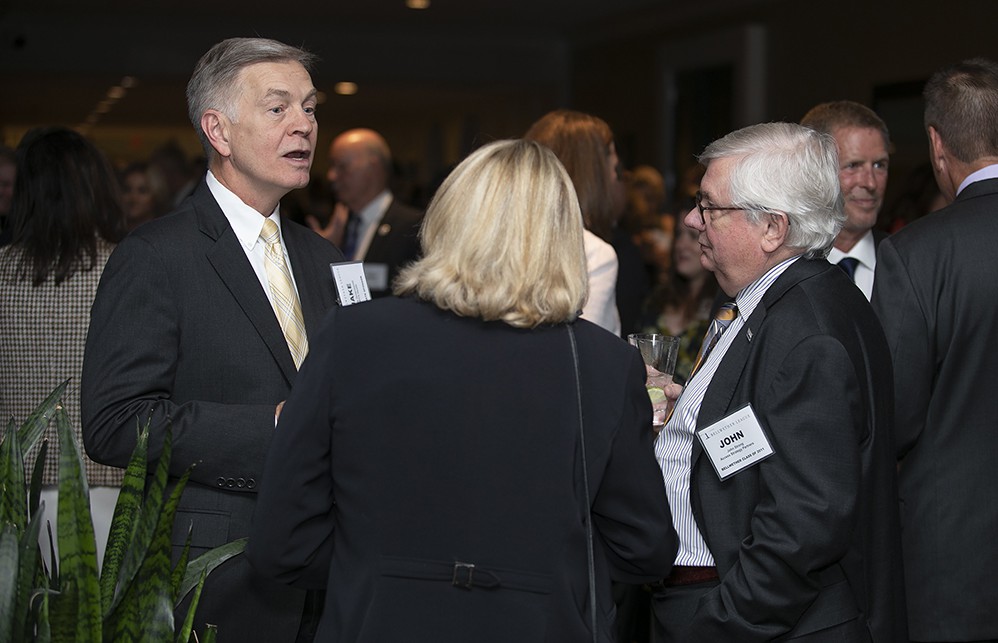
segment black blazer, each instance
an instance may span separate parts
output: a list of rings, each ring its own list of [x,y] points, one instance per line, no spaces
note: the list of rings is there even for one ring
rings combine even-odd
[[[759,641],[811,635],[822,641],[906,641],[891,426],[893,407],[890,358],[882,331],[870,305],[842,271],[825,260],[798,259],[770,287],[725,354],[708,387],[698,417],[698,427],[706,426],[750,403],[770,439],[776,454],[721,482],[697,439],[692,452],[691,500],[697,522],[717,565],[722,582],[701,600],[690,627],[697,641]]]
[[[136,229],[113,252],[104,270],[93,307],[81,385],[82,430],[87,453],[95,461],[121,467],[127,466],[139,423],[150,421],[149,458],[157,459],[167,429],[173,427],[172,477],[179,476],[191,463],[197,463],[176,515],[174,534],[175,555],[184,542],[188,527],[193,525],[191,559],[210,548],[246,535],[274,425],[275,406],[287,397],[297,372],[271,305],[226,218],[203,182],[177,212]],[[201,598],[197,627],[200,632],[206,622],[219,624],[219,641],[294,641],[305,595],[252,575],[242,556],[236,557],[212,574]],[[343,260],[339,250],[308,229],[284,219],[282,229],[300,297],[306,330],[313,337],[325,312],[335,301],[328,263]]]
[[[383,264],[388,266],[388,287],[384,289],[371,289],[372,297],[381,297],[391,294],[391,286],[402,267],[420,257],[421,248],[418,236],[424,212],[400,203],[394,199],[379,222],[363,260],[365,264]]]
[[[327,587],[327,600],[317,639],[324,641],[590,641],[584,498],[575,376],[568,334],[564,325],[527,330],[457,316],[417,300],[390,298],[333,310],[283,411],[267,466],[248,551],[251,562],[266,575],[304,587]],[[609,576],[638,583],[667,575],[678,547],[660,471],[653,456],[650,405],[644,386],[644,367],[634,348],[582,319],[574,324],[579,350],[589,480],[595,529],[600,627],[603,641],[614,636]]]
[[[998,178],[969,184],[948,207],[905,226],[879,246],[873,305],[882,321],[894,362],[894,384],[898,403],[896,431],[903,542],[910,632],[918,640],[984,640],[998,638],[998,612],[993,588],[998,572],[998,548],[992,544],[998,528],[998,502],[994,482],[994,457],[998,448],[998,398],[994,379],[998,369],[998,269],[994,254],[998,243]]]

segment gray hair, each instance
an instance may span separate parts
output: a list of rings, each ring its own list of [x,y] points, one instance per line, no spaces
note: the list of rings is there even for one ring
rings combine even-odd
[[[786,246],[801,249],[806,258],[826,257],[845,219],[838,175],[838,158],[835,140],[831,136],[800,125],[787,123],[764,123],[737,130],[708,145],[698,159],[706,166],[713,159],[736,158],[730,177],[730,192],[733,205],[745,209],[749,222],[758,223],[766,213],[780,212],[786,214],[789,224]]]
[[[231,38],[216,44],[200,59],[187,86],[188,114],[208,157],[211,158],[214,151],[200,124],[201,117],[208,109],[216,109],[231,118],[235,118],[235,84],[239,74],[246,67],[261,62],[298,62],[309,72],[316,59],[314,55],[301,49],[274,40],[261,38]]]

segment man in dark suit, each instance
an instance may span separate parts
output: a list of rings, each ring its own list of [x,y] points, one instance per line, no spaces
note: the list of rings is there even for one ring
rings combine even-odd
[[[801,124],[830,135],[835,139],[839,157],[839,177],[846,219],[827,258],[845,270],[869,300],[873,290],[876,261],[876,247],[886,235],[873,229],[877,222],[887,185],[890,144],[889,131],[883,120],[868,107],[852,101],[843,100],[818,104],[801,119]]]
[[[800,637],[816,641],[904,641],[905,635],[894,464],[891,443],[892,402],[890,357],[881,328],[868,302],[840,270],[824,259],[843,221],[834,139],[795,124],[769,123],[738,130],[709,145],[700,159],[707,167],[695,207],[685,216],[685,224],[698,231],[702,261],[737,307],[722,307],[696,367],[656,444],[680,541],[676,565],[653,596],[659,641],[761,641]]]
[[[897,403],[896,436],[909,625],[912,641],[971,641],[998,640],[998,617],[995,581],[998,576],[998,549],[993,542],[998,529],[998,504],[994,490],[994,456],[998,449],[998,399],[994,386],[998,363],[998,282],[994,254],[998,241],[998,63],[976,58],[936,73],[925,86],[925,117],[933,169],[939,186],[950,205],[905,227],[880,245],[873,305],[882,322],[894,361],[894,379]]]
[[[84,444],[92,460],[125,467],[136,442],[136,425],[150,422],[149,459],[157,459],[167,430],[173,430],[173,451],[170,473],[175,478],[196,463],[176,516],[173,539],[175,559],[191,528],[191,556],[247,535],[265,458],[279,411],[291,388],[308,341],[335,300],[328,264],[343,259],[338,251],[306,228],[281,219],[278,204],[284,193],[307,184],[318,130],[314,115],[316,92],[307,69],[313,57],[296,48],[265,39],[230,39],[217,44],[200,60],[188,86],[189,113],[209,157],[209,172],[192,195],[172,215],[155,220],[119,244],[106,265],[94,302],[82,376],[81,399]],[[307,594],[274,584],[253,573],[242,557],[236,557],[212,572],[201,598],[195,629],[202,631],[206,623],[218,624],[220,641],[310,641]]]
[[[313,229],[339,247],[347,258],[364,262],[364,269],[372,296],[379,297],[391,294],[391,285],[402,266],[418,258],[420,251],[418,234],[423,212],[400,203],[389,190],[389,182],[392,175],[392,158],[387,142],[379,133],[369,129],[351,129],[337,136],[330,146],[328,178],[335,191],[338,201],[328,225],[322,228],[313,217],[308,220]]]

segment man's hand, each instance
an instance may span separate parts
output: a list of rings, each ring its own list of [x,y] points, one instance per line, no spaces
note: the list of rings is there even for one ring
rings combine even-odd
[[[337,203],[334,208],[329,220],[326,226],[322,226],[318,219],[311,215],[306,215],[305,220],[310,228],[324,238],[338,247],[342,246],[341,245],[349,213],[348,208],[341,203]]]

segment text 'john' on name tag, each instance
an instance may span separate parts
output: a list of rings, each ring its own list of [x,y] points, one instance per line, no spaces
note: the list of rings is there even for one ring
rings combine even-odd
[[[336,290],[338,303],[342,306],[346,306],[370,300],[371,295],[361,261],[332,263],[330,265],[334,283]]]
[[[749,403],[731,414],[712,424],[697,431],[697,436],[721,481],[767,458],[775,453],[763,429]]]

